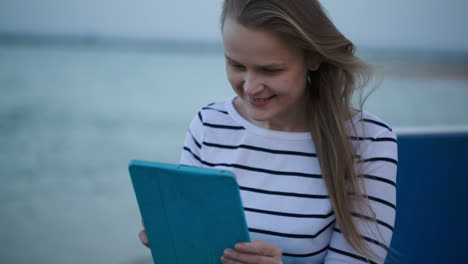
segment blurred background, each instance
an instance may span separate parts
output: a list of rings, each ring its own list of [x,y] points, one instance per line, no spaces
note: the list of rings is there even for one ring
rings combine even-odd
[[[233,94],[225,76],[223,53],[218,23],[221,1],[101,0],[66,1],[62,0],[0,0],[0,263],[116,263],[139,264],[151,263],[150,252],[139,243],[140,217],[127,169],[128,162],[132,159],[177,163],[188,123],[200,107]],[[323,3],[338,28],[358,46],[358,53],[365,59],[374,64],[383,77],[381,85],[366,102],[365,108],[381,117],[401,133],[418,130],[468,130],[468,29],[468,1],[458,0],[440,1],[436,0],[352,1],[328,0]]]

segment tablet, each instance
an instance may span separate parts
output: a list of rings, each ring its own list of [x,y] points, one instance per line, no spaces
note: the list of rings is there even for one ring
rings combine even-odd
[[[137,201],[147,234],[150,245],[154,263],[160,264],[189,263],[221,263],[220,258],[226,248],[233,248],[237,242],[250,242],[248,230],[245,218],[238,185],[232,172],[228,171],[179,165],[138,161],[130,161],[129,170]]]

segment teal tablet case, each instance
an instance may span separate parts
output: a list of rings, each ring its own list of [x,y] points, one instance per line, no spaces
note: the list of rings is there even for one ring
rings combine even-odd
[[[232,172],[205,168],[139,161],[130,161],[129,169],[134,189],[142,218],[144,222],[153,258],[155,264],[196,263],[204,264],[221,263],[220,259],[225,248],[233,248],[236,243],[250,241],[239,191],[239,187]]]

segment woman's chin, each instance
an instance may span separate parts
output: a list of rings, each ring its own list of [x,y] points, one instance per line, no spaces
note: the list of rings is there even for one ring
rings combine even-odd
[[[252,111],[248,111],[247,114],[247,119],[251,122],[258,125],[262,123],[268,122],[272,118],[270,114],[266,113],[256,113]]]

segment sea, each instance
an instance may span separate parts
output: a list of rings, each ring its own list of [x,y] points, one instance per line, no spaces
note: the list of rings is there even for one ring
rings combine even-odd
[[[188,124],[200,108],[209,103],[221,100],[234,94],[226,78],[223,53],[219,47],[198,47],[166,44],[153,46],[107,45],[88,43],[45,43],[0,41],[0,263],[16,264],[29,263],[43,264],[84,263],[147,264],[152,263],[150,251],[139,243],[138,232],[142,229],[140,216],[128,171],[128,162],[133,159],[177,163]],[[455,59],[461,57],[466,58],[466,54],[434,55],[428,52],[415,56],[412,52],[375,51],[362,54],[376,64],[381,76],[371,86],[378,87],[367,100],[364,108],[382,118],[397,131],[466,129],[468,125],[468,60]]]

